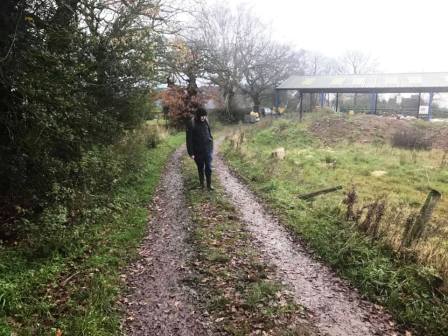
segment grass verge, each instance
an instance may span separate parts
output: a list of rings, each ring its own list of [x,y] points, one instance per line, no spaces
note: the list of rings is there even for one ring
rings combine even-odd
[[[0,248],[0,335],[57,335],[61,332],[65,335],[87,335],[91,336],[119,334],[120,314],[114,306],[122,285],[119,276],[120,269],[132,259],[138,245],[144,234],[147,221],[147,205],[153,194],[169,154],[183,142],[183,134],[169,137],[156,148],[144,150],[145,164],[143,169],[132,173],[132,183],[125,186],[113,195],[109,195],[110,201],[107,212],[98,207],[95,223],[88,225],[80,225],[75,229],[67,231],[63,241],[71,242],[62,252],[58,250],[44,257],[34,256],[34,250],[25,248],[21,245]]]
[[[325,261],[333,267],[344,277],[350,280],[366,297],[387,307],[400,323],[412,328],[418,333],[424,335],[448,335],[448,297],[441,291],[439,279],[435,270],[416,261],[402,258],[380,239],[374,239],[363,233],[352,223],[345,220],[345,215],[341,209],[341,195],[336,194],[318,198],[312,202],[300,201],[297,196],[302,193],[318,189],[333,184],[347,184],[358,181],[362,185],[372,188],[372,192],[377,192],[381,184],[394,188],[393,180],[398,181],[395,175],[376,182],[368,173],[357,175],[358,170],[372,171],[376,162],[384,160],[392,166],[399,157],[389,156],[389,161],[380,155],[382,150],[389,151],[389,148],[379,148],[357,145],[334,148],[323,147],[307,130],[305,126],[292,122],[279,121],[262,128],[255,128],[227,141],[224,146],[224,155],[231,166],[271,208],[288,228],[299,236]],[[280,146],[285,147],[287,155],[284,160],[277,160],[271,157],[271,151]],[[405,162],[404,166],[395,174],[402,174],[402,170],[412,171],[411,163]],[[409,190],[409,181],[400,186],[395,185],[395,190]],[[370,185],[366,181],[373,181]]]
[[[196,258],[192,263],[197,278],[191,280],[192,285],[197,288],[206,310],[210,312],[213,320],[219,331],[232,335],[314,335],[313,331],[303,320],[305,313],[301,307],[293,303],[291,297],[275,279],[273,275],[273,269],[266,265],[240,220],[235,215],[235,210],[230,203],[226,200],[221,186],[215,184],[216,190],[211,193],[196,189],[197,183],[196,170],[191,160],[184,160],[183,173],[185,178],[187,197],[195,224],[195,229],[191,236],[192,244],[197,249]]]

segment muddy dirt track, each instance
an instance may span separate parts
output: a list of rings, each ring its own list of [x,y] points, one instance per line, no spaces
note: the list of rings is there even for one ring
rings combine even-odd
[[[182,148],[176,151],[169,161],[157,191],[152,207],[154,217],[149,223],[149,231],[139,250],[140,259],[127,269],[126,280],[130,293],[121,300],[125,306],[126,314],[123,329],[127,335],[168,336],[193,336],[215,335],[207,324],[207,318],[197,311],[192,303],[195,294],[181,282],[189,275],[186,266],[186,262],[191,252],[186,241],[187,233],[191,226],[191,222],[185,201],[181,168],[181,159],[186,151]]]
[[[186,240],[192,223],[186,206],[181,169],[181,158],[186,149],[181,148],[174,153],[168,164],[159,186],[153,205],[153,217],[149,224],[148,234],[139,249],[140,259],[128,267],[125,277],[130,292],[121,300],[126,312],[123,330],[127,335],[157,335],[164,336],[217,335],[207,317],[194,306],[194,293],[182,282],[189,274],[186,264],[191,252]],[[333,336],[398,335],[390,316],[379,307],[362,299],[357,292],[336,276],[329,268],[314,260],[302,246],[292,239],[290,235],[277,220],[266,211],[251,191],[234,176],[220,157],[215,156],[215,178],[218,178],[246,224],[267,260],[276,267],[278,277],[291,291],[295,300],[309,311],[312,317],[312,322],[321,333]]]

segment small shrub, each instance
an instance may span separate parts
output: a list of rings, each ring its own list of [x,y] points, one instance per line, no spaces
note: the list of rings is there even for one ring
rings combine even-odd
[[[211,112],[210,115],[211,121],[215,121],[214,122],[218,121],[224,124],[235,123],[239,122],[244,120],[244,116],[250,112],[250,109],[246,108],[234,108],[229,111],[229,113],[224,109],[219,108],[221,109],[216,109]]]
[[[145,137],[145,143],[148,148],[156,148],[157,146],[161,141],[161,137],[156,127],[154,127],[147,130]]]
[[[448,165],[448,149],[445,149],[443,153],[443,154],[440,164],[440,168],[446,168]]]
[[[289,121],[285,120],[281,120],[276,124],[278,125],[276,125],[279,132],[285,131],[286,130],[290,128],[291,124]]]
[[[358,199],[358,196],[354,187],[352,189],[346,192],[346,196],[344,200],[343,199],[343,204],[345,204],[347,208],[346,213],[346,220],[354,220],[356,217],[354,209],[354,207]]]
[[[372,236],[374,238],[378,238],[379,232],[380,224],[385,212],[386,206],[385,200],[375,200],[374,202],[369,204],[364,207],[367,211],[363,220],[358,223],[360,229]]]
[[[155,148],[167,137],[169,133],[169,129],[161,125],[156,124],[147,122],[141,131],[135,132],[144,138],[142,140],[147,148],[151,149]]]
[[[411,130],[399,131],[393,134],[391,141],[391,145],[398,148],[418,150],[428,150],[432,148],[432,139],[428,138],[423,130],[419,129],[413,129]]]
[[[241,130],[239,130],[235,132],[230,136],[226,138],[230,141],[230,145],[232,149],[236,150],[240,150],[243,143],[244,143],[244,139],[245,135],[243,131]]]

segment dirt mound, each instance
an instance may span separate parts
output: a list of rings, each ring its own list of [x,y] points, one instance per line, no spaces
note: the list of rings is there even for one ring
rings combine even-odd
[[[433,148],[440,148],[446,150],[448,150],[448,124],[444,123],[443,125],[431,125],[432,132]]]
[[[426,123],[422,121],[401,119],[394,117],[388,117],[372,115],[338,116],[335,115],[331,116],[326,116],[315,120],[309,125],[309,130],[324,143],[329,145],[344,141],[364,143],[389,143],[395,133],[402,132],[412,132],[418,130],[423,131],[424,137],[431,140],[434,148],[448,149],[448,124],[432,123]]]

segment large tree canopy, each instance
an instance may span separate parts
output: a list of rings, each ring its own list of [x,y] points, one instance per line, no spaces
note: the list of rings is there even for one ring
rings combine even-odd
[[[148,115],[147,98],[155,79],[155,54],[160,50],[161,32],[168,13],[163,9],[160,1],[138,0],[134,1],[116,0],[20,0],[3,0],[0,5],[0,123],[0,214],[3,222],[14,217],[19,209],[39,209],[53,197],[51,191],[57,186],[71,187],[82,182],[79,173],[84,154],[95,147],[116,143],[126,131],[139,125]]]

